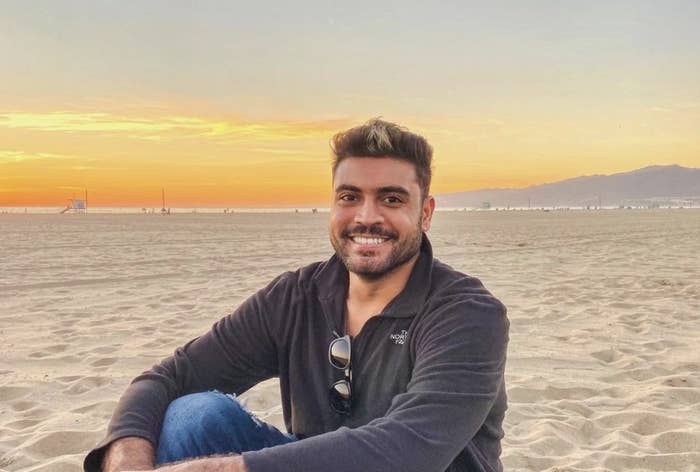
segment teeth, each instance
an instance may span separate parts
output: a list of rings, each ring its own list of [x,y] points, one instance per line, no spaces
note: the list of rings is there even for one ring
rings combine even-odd
[[[384,239],[380,238],[375,238],[361,237],[357,236],[352,239],[357,243],[362,244],[371,244],[376,245],[380,244],[384,242]]]

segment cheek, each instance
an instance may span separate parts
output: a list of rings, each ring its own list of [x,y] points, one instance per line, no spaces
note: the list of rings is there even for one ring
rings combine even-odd
[[[331,231],[340,229],[345,226],[348,219],[346,212],[336,210],[331,213],[329,220],[329,226]]]

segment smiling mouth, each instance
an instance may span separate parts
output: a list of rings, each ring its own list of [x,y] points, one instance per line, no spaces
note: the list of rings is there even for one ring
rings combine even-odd
[[[349,239],[353,242],[360,245],[379,245],[389,240],[389,237],[382,237],[374,235],[367,235],[369,236],[361,235],[350,235]]]

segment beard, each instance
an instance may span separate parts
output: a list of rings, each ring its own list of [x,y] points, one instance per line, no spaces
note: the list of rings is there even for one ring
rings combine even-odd
[[[340,237],[331,232],[331,243],[337,255],[341,260],[348,271],[366,279],[378,280],[406,263],[419,253],[422,241],[422,218],[420,218],[415,231],[405,235],[402,240],[397,232],[384,230],[380,225],[367,226],[363,225],[357,225],[350,229],[341,230]],[[388,255],[383,258],[377,255],[377,251],[373,250],[351,254],[349,246],[352,244],[349,237],[352,233],[379,236],[388,238],[386,244],[391,244],[391,249]]]

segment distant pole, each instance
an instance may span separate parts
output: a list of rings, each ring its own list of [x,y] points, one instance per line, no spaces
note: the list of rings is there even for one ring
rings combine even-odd
[[[165,205],[165,199],[164,192],[164,188],[162,188],[162,203],[161,214],[164,215],[165,215],[167,211]]]

